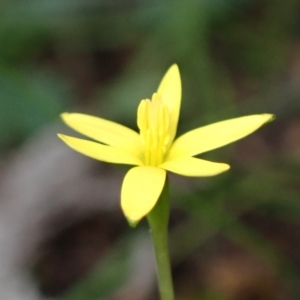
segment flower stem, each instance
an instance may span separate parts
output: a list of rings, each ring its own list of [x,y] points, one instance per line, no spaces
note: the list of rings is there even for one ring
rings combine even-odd
[[[170,208],[169,208],[168,185],[168,178],[166,178],[165,185],[158,201],[156,205],[152,211],[148,215],[148,220],[152,237],[156,259],[159,290],[160,294],[161,300],[174,300],[174,293],[171,272],[170,260],[168,242],[168,228],[169,214]]]

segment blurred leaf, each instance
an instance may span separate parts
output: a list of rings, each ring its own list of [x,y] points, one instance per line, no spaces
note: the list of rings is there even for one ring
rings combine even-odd
[[[55,77],[44,72],[36,72],[22,71],[2,65],[0,68],[0,144],[12,143],[16,142],[15,139],[29,134],[40,126],[56,119],[65,106],[66,101],[70,96],[66,91],[66,86]]]

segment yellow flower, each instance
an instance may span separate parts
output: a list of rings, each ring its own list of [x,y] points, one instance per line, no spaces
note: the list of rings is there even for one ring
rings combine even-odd
[[[75,130],[97,142],[90,141],[59,134],[60,138],[73,149],[85,155],[95,159],[111,163],[129,164],[137,166],[130,169],[124,179],[121,194],[121,206],[125,215],[130,222],[136,223],[153,209],[165,184],[166,170],[186,176],[213,176],[230,169],[228,164],[212,162],[192,157],[199,154],[218,148],[242,138],[248,135],[273,118],[272,114],[263,114],[246,116],[219,122],[192,130],[182,135],[174,141],[176,133],[179,116],[181,100],[181,82],[179,70],[177,65],[172,65],[163,78],[156,93],[152,95],[152,100],[144,99],[139,105],[137,113],[137,122],[140,134],[122,125],[100,118],[88,115],[76,113],[63,113],[62,118],[65,123]]]

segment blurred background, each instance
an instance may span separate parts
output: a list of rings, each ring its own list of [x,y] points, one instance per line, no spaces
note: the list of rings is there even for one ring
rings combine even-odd
[[[61,143],[56,136],[57,132],[76,135],[61,122],[58,115],[64,111],[88,113],[115,121],[136,129],[136,109],[141,99],[151,96],[168,67],[175,62],[180,66],[183,86],[183,97],[179,133],[216,121],[256,113],[274,113],[277,119],[244,140],[201,156],[216,161],[230,163],[231,170],[214,178],[186,178],[170,175],[172,206],[170,226],[170,240],[176,295],[178,300],[289,300],[300,299],[300,39],[300,0],[295,0],[159,0],[2,0],[0,4],[0,223],[0,300],[40,300],[44,299],[79,300],[111,299],[158,300],[153,254],[145,219],[135,230],[129,227],[119,207],[119,196],[122,180],[129,167],[101,163],[79,155]]]

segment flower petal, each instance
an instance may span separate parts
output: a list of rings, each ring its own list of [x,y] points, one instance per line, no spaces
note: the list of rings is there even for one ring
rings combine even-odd
[[[169,111],[170,117],[170,142],[172,142],[176,134],[177,126],[179,117],[181,102],[181,81],[180,74],[177,64],[172,65],[164,76],[158,88],[157,93],[161,95],[163,101],[167,106]]]
[[[179,157],[186,156],[192,156],[212,150],[221,147],[244,137],[250,134],[267,122],[273,119],[275,117],[270,114],[262,114],[258,115],[252,115],[231,119],[219,122],[192,130],[181,136],[176,140],[174,142],[166,159],[169,160]]]
[[[204,177],[217,175],[227,170],[231,167],[229,165],[222,163],[217,163],[192,157],[181,157],[165,162],[161,165],[159,167],[178,174],[186,176],[202,176]]]
[[[114,122],[93,116],[77,113],[63,113],[61,116],[64,122],[73,129],[82,134],[88,137],[105,144],[128,151],[134,154],[139,155],[141,147],[140,137],[138,133],[120,124]]]
[[[111,163],[115,163],[135,165],[143,165],[143,164],[139,157],[134,155],[133,154],[123,150],[109,146],[86,140],[72,137],[60,134],[57,136],[64,141],[69,147],[78,152],[82,154],[98,160],[107,162]]]
[[[124,179],[122,187],[121,196],[121,206],[124,213],[128,220],[133,223],[137,222],[151,211],[155,205],[162,191],[165,181],[166,175],[166,171],[162,169],[148,166],[143,166],[141,167],[135,167],[129,170]]]

